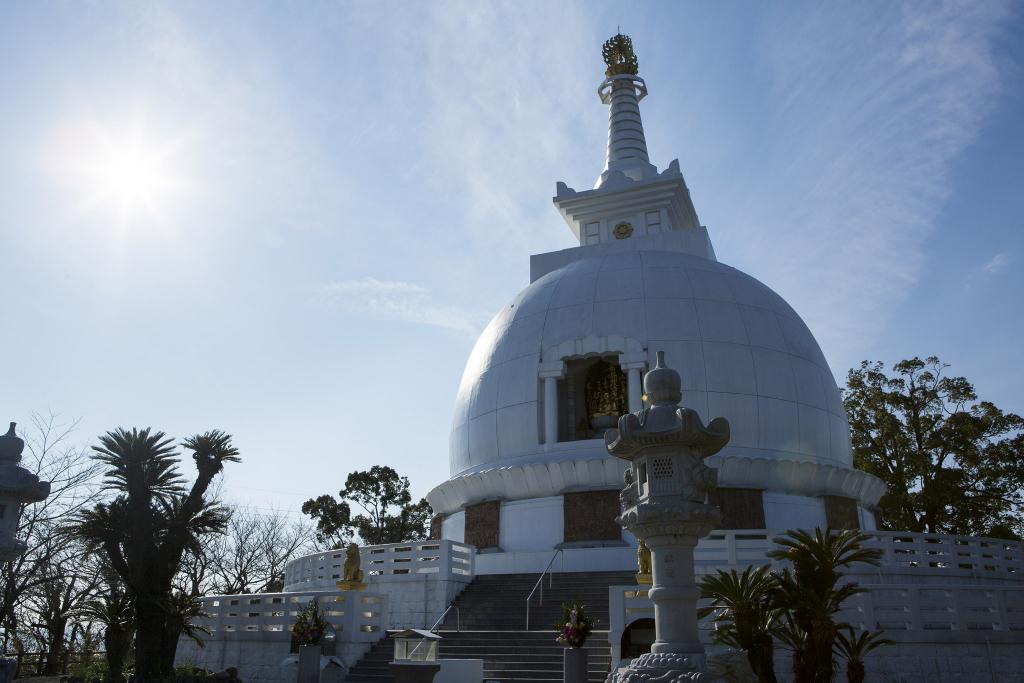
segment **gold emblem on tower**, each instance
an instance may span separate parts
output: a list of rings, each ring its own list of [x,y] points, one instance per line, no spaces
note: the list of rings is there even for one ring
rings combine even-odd
[[[625,239],[631,236],[633,232],[633,226],[628,222],[620,222],[613,228],[613,236],[617,239]]]
[[[623,74],[638,75],[638,61],[633,49],[632,41],[628,36],[618,33],[603,44],[602,53],[603,59],[607,66],[606,77],[610,78],[615,75]]]

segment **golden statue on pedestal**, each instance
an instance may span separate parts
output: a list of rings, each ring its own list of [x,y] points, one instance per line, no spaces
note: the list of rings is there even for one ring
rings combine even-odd
[[[343,579],[336,582],[337,588],[341,591],[361,591],[365,589],[367,584],[363,582],[364,574],[360,567],[361,563],[359,546],[355,543],[351,542],[346,549],[346,557],[343,569]]]
[[[649,585],[652,583],[651,564],[651,551],[646,545],[643,539],[640,539],[637,549],[637,557],[638,571],[636,575],[637,583],[643,585]]]

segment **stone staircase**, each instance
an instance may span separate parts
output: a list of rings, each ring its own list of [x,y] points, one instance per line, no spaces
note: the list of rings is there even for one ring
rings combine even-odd
[[[600,683],[606,676],[610,666],[610,651],[607,640],[609,623],[608,585],[635,583],[634,575],[628,572],[556,573],[544,578],[544,604],[539,603],[539,588],[531,602],[529,630],[526,629],[525,600],[538,579],[538,574],[478,575],[456,599],[457,612],[453,607],[439,627],[439,658],[461,658],[484,659],[484,681],[562,681],[562,647],[555,642],[554,624],[561,619],[561,603],[581,602],[594,619],[594,630],[587,642],[589,682]],[[387,666],[393,656],[393,641],[384,637],[349,672],[347,680],[353,683],[390,683],[393,679]]]

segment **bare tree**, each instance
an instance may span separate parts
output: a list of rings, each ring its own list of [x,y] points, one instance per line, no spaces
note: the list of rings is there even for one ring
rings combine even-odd
[[[185,591],[227,594],[280,591],[283,587],[284,569],[288,561],[305,551],[312,551],[314,529],[304,520],[290,520],[286,513],[276,510],[262,512],[246,507],[233,507],[225,534],[205,544],[202,557],[191,556],[179,581]]]
[[[69,631],[69,624],[88,601],[96,596],[101,584],[100,566],[96,561],[83,560],[84,550],[79,544],[72,543],[62,534],[52,533],[47,535],[56,548],[47,548],[43,555],[49,560],[39,568],[43,581],[26,592],[25,598],[16,610],[16,614],[23,614],[35,629],[39,630],[41,640],[45,641],[45,664],[41,670],[44,675],[62,674],[67,664],[68,645],[76,637],[77,629],[73,628]]]
[[[207,550],[212,564],[214,591],[221,594],[231,594],[250,593],[263,572],[262,559],[262,551],[265,541],[261,533],[263,524],[260,515],[244,508],[233,508],[225,533],[212,541]]]
[[[55,413],[41,414],[35,413],[31,415],[29,428],[20,434],[27,444],[21,465],[52,485],[50,494],[45,500],[21,506],[17,536],[27,543],[27,550],[19,557],[0,566],[3,585],[0,594],[0,623],[4,628],[0,652],[6,652],[20,625],[18,615],[20,608],[31,592],[45,585],[52,574],[51,566],[61,552],[67,550],[69,541],[61,535],[60,525],[72,515],[94,501],[97,495],[95,482],[100,468],[88,456],[86,446],[74,443],[73,436],[79,421],[64,422]]]
[[[315,530],[311,524],[303,518],[289,520],[286,514],[278,510],[263,515],[264,522],[263,529],[265,541],[263,545],[263,561],[265,581],[260,589],[261,592],[278,592],[283,590],[285,567],[290,560],[307,553],[314,552]]]

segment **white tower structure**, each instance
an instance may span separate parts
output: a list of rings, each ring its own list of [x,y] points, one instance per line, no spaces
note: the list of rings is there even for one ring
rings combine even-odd
[[[606,452],[602,436],[619,415],[643,408],[642,378],[662,349],[682,378],[683,404],[703,415],[725,416],[732,428],[731,442],[707,463],[718,470],[719,489],[713,502],[723,510],[722,529],[772,529],[855,526],[874,530],[873,509],[885,488],[879,480],[852,467],[848,425],[837,385],[816,340],[795,311],[776,293],[752,277],[718,261],[706,228],[700,224],[677,159],[660,172],[650,161],[638,103],[647,94],[629,38],[618,34],[604,44],[605,78],[597,92],[610,109],[606,165],[592,190],[576,191],[559,181],[553,203],[579,242],[579,247],[531,256],[531,284],[497,314],[480,337],[466,365],[455,404],[450,444],[450,476],[427,495],[435,513],[433,535],[478,546],[477,573],[542,571],[558,548],[563,551],[558,567],[564,571],[633,569],[636,563],[633,538],[615,523],[624,467]]]

